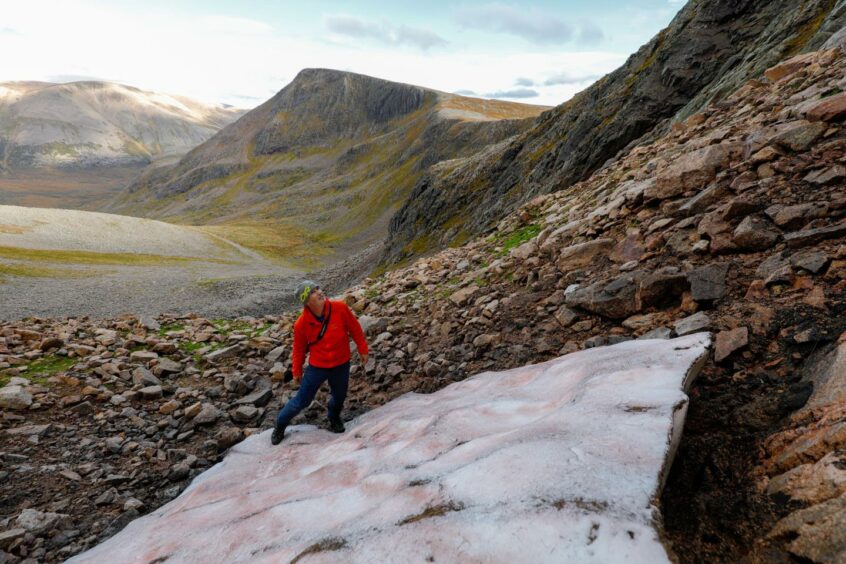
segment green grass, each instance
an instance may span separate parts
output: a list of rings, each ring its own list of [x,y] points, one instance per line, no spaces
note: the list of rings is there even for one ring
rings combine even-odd
[[[12,264],[0,263],[0,280],[5,276],[30,277],[53,278],[67,278],[82,277],[94,274],[93,272],[87,272],[69,269],[60,269],[43,267],[20,264]]]
[[[502,237],[499,243],[503,249],[499,254],[501,256],[506,254],[515,248],[537,236],[541,232],[541,227],[536,224],[530,224]]]
[[[168,324],[165,324],[160,327],[158,334],[161,337],[165,337],[168,332],[175,331],[183,331],[185,328],[184,324],[180,323],[172,323]]]
[[[231,262],[218,259],[181,257],[146,254],[122,253],[105,253],[86,251],[74,251],[20,248],[16,247],[0,246],[0,258],[42,262],[82,264],[121,265],[179,265],[199,261],[222,263]]]
[[[47,379],[57,373],[66,371],[72,367],[78,360],[58,355],[52,354],[40,358],[26,365],[27,370],[21,373],[20,376],[28,379],[34,384],[43,385],[48,384]],[[9,381],[12,375],[0,375],[0,387],[5,386]]]

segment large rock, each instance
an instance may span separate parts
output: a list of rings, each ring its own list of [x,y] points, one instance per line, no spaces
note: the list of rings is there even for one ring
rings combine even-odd
[[[19,527],[36,536],[40,536],[52,530],[60,525],[67,519],[67,515],[49,512],[43,512],[30,508],[23,510],[16,519],[16,523]]]
[[[688,190],[702,188],[711,182],[715,177],[717,172],[728,164],[730,153],[723,145],[711,145],[706,147],[684,154],[665,170],[657,175],[655,184],[644,192],[644,199],[665,199],[677,196]]]
[[[817,104],[807,111],[806,116],[809,121],[841,121],[846,115],[846,91],[827,98]]]
[[[131,523],[114,537],[69,562],[246,561],[291,562],[303,557],[317,561],[372,562],[478,561],[557,562],[670,562],[655,526],[656,502],[680,437],[688,399],[684,392],[706,359],[707,335],[696,335],[669,341],[635,341],[574,353],[546,363],[470,378],[429,395],[407,394],[348,423],[348,433],[338,436],[310,426],[293,426],[284,444],[273,449],[267,432],[251,436],[231,449],[223,462],[198,477],[178,499]]]
[[[638,282],[643,273],[632,273],[622,275],[610,282],[597,282],[585,288],[580,288],[566,296],[566,302],[568,306],[577,307],[602,316],[615,319],[622,319],[630,316],[640,311],[640,304],[637,296]]]
[[[644,276],[640,281],[637,296],[639,307],[643,308],[672,302],[690,287],[686,274],[682,272],[676,267],[669,266],[658,269]]]
[[[780,146],[796,152],[801,152],[805,151],[826,131],[827,127],[825,124],[816,122],[812,123],[804,120],[800,120],[791,123],[787,126],[778,134],[773,137],[771,141]]]
[[[846,236],[846,219],[834,225],[790,233],[784,236],[785,242],[792,248],[799,248],[815,244],[828,239],[837,238]]]
[[[717,363],[721,362],[727,358],[736,351],[748,345],[748,327],[740,327],[732,330],[718,332],[716,336],[716,340],[714,358]]]
[[[610,251],[614,248],[616,242],[612,239],[602,238],[583,243],[572,245],[561,250],[558,256],[556,265],[560,271],[566,272],[589,265],[598,256],[607,256]]]
[[[14,411],[27,409],[33,402],[32,396],[21,385],[11,385],[0,388],[0,409],[6,409]]]
[[[698,302],[711,302],[720,299],[725,295],[726,289],[726,283],[725,281],[729,266],[728,263],[712,263],[692,270],[688,275],[691,287],[691,297]]]
[[[781,235],[780,231],[771,224],[764,218],[756,216],[746,216],[734,231],[732,237],[732,241],[739,249],[749,251],[761,251],[771,248],[779,239]]]
[[[846,493],[839,497],[814,506],[796,511],[779,521],[768,535],[770,539],[788,539],[787,549],[790,553],[809,562],[841,563],[846,561]]]

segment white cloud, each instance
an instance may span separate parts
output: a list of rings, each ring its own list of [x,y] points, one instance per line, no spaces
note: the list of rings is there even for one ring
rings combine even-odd
[[[425,51],[433,47],[445,46],[448,42],[437,34],[429,30],[401,25],[397,26],[386,23],[379,23],[349,15],[331,15],[324,18],[325,26],[332,32],[356,39],[373,39],[386,45],[401,45],[408,44],[419,48]]]
[[[551,105],[560,104],[586,85],[582,83],[543,84],[545,79],[565,71],[576,77],[605,74],[623,63],[627,53],[553,51],[542,49],[502,54],[483,49],[449,47],[429,50],[387,48],[377,42],[351,41],[339,44],[316,38],[305,38],[273,28],[261,22],[243,18],[200,17],[174,12],[157,12],[145,6],[131,7],[88,0],[53,2],[30,0],[4,12],[4,25],[19,32],[15,34],[0,34],[0,53],[15,53],[0,65],[0,80],[47,80],[61,76],[102,77],[148,90],[188,96],[210,103],[227,103],[240,107],[252,107],[274,95],[303,68],[316,67],[341,69],[450,92],[462,90],[497,93],[510,90],[510,77],[530,77],[539,96],[531,98],[532,103]]]
[[[518,99],[535,98],[539,96],[539,94],[536,90],[525,88],[516,88],[518,89],[505,90],[501,90],[494,92],[485,94],[485,97],[499,99]]]

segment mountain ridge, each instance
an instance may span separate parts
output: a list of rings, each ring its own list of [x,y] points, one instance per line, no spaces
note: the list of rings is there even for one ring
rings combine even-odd
[[[469,98],[345,71],[306,68],[277,94],[184,156],[177,165],[153,169],[139,179],[109,207],[109,211],[196,223],[249,223],[262,229],[277,225],[300,228],[304,235],[350,252],[384,239],[388,222],[425,169],[437,162],[471,154],[479,149],[513,136],[527,127],[531,118],[547,108]]]

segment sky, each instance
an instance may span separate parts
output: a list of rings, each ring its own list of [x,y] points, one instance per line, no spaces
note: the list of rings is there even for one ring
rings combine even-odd
[[[626,61],[627,57],[669,23],[684,0],[536,0],[517,2],[395,0],[391,2],[316,0],[310,2],[270,0],[131,0],[0,0],[3,9],[0,21],[0,81],[27,80],[66,82],[77,80],[107,80],[154,91],[183,95],[213,104],[223,103],[244,108],[254,107],[274,95],[304,68],[316,67],[340,69],[449,92],[542,105],[558,105]]]

